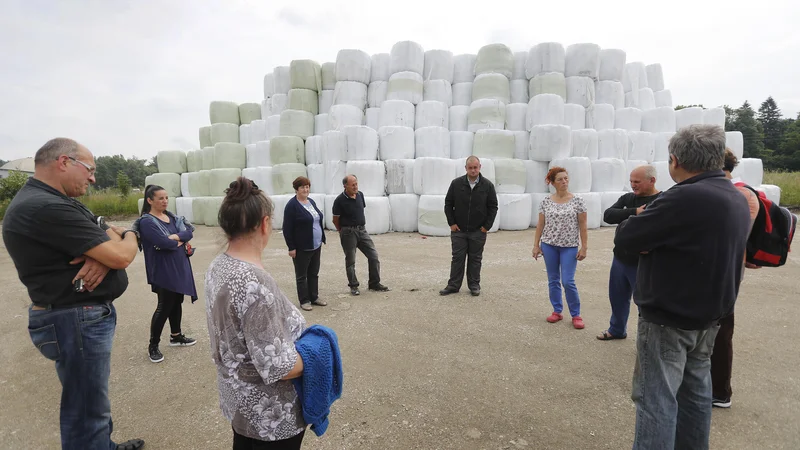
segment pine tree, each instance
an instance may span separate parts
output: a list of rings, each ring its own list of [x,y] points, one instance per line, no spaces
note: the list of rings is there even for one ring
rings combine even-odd
[[[770,96],[762,103],[758,111],[758,120],[762,127],[764,135],[764,147],[771,150],[776,150],[779,148],[783,129],[783,125],[781,119],[781,112],[773,98]]]
[[[764,137],[760,122],[755,117],[756,114],[747,100],[743,105],[735,111],[735,118],[731,124],[732,130],[736,130],[742,132],[744,143],[744,157],[751,158],[761,158],[764,148]]]

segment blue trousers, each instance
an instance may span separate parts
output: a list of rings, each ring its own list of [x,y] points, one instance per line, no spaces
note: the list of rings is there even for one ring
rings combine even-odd
[[[62,450],[115,450],[117,445],[110,438],[113,429],[108,392],[108,382],[110,374],[112,344],[116,323],[116,312],[113,304],[100,304],[91,306],[58,309],[36,310],[29,308],[29,333],[33,343],[44,357],[53,361],[62,387],[60,419]]]
[[[615,337],[625,337],[627,324],[629,316],[631,304],[631,298],[635,287],[638,265],[629,265],[621,262],[615,257],[612,262],[609,279],[609,298],[612,312],[608,332]]]
[[[541,249],[544,257],[548,278],[549,296],[554,312],[561,313],[563,309],[562,296],[562,285],[565,294],[571,317],[575,317],[580,316],[580,300],[574,278],[577,266],[577,259],[578,247],[562,247],[552,246],[542,242]]]

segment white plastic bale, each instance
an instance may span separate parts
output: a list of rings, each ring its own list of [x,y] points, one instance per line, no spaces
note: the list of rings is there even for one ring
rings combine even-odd
[[[332,105],[328,114],[328,130],[342,131],[344,127],[354,125],[363,125],[363,111],[355,106],[349,105]]]
[[[318,92],[322,90],[322,85],[321,68],[320,64],[312,60],[294,60],[290,62],[290,85],[291,89],[304,89]]]
[[[322,145],[321,150],[323,162],[330,161],[346,161],[347,155],[347,135],[342,131],[331,130],[326,132],[322,135]]]
[[[176,216],[183,216],[185,219],[194,224],[195,220],[193,212],[193,206],[194,198],[185,197],[175,198],[176,212]]]
[[[661,106],[673,107],[673,102],[671,92],[670,90],[663,90],[659,91],[654,91],[654,98],[656,107],[663,107]]]
[[[703,123],[706,125],[713,125],[724,128],[725,126],[725,110],[722,108],[710,108],[704,110],[703,115]]]
[[[626,55],[625,51],[618,49],[601,49],[599,53],[599,62],[598,79],[602,81],[610,81],[621,82],[626,64]]]
[[[606,192],[600,192],[601,204],[601,209],[604,216],[606,210],[607,210],[617,202],[626,192],[622,191],[608,191]],[[617,225],[615,224],[610,224],[601,219],[601,227],[612,227]]]
[[[209,179],[209,196],[225,196],[225,190],[229,188],[230,183],[234,181],[243,174],[241,169],[227,168],[218,168],[210,170]]]
[[[755,158],[742,158],[732,174],[733,178],[740,178],[745,183],[751,186],[758,186],[763,184],[763,164],[761,159]]]
[[[424,51],[424,67],[422,75],[424,81],[433,80],[445,80],[448,84],[452,84],[454,73],[454,58],[452,52],[445,50],[437,50]]]
[[[239,128],[239,138],[238,142],[244,145],[248,145],[251,143],[250,132],[250,124],[242,124]]]
[[[403,100],[387,100],[382,105],[380,109],[378,125],[379,129],[385,126],[403,126],[413,128],[415,124],[415,107],[411,102]]]
[[[321,164],[323,161],[322,152],[323,140],[322,136],[310,136],[305,142],[305,161],[307,165],[317,164]]]
[[[480,175],[495,184],[496,184],[496,176],[494,160],[487,158],[480,158]],[[466,175],[466,162],[468,158],[461,158],[455,161],[455,171],[454,176],[458,177]],[[492,228],[497,232],[496,221]]]
[[[356,107],[363,111],[367,107],[368,85],[354,81],[337,81],[334,92],[333,105],[351,105]]]
[[[399,194],[414,194],[413,174],[414,159],[391,159],[385,161],[386,173],[386,191],[388,195]]]
[[[237,125],[237,126],[241,124],[239,114],[239,107],[236,103],[228,101],[211,101],[209,108],[209,114],[210,122],[212,125],[220,123],[227,123]]]
[[[525,65],[527,60],[528,54],[527,50],[520,52],[513,52],[514,62],[514,67],[512,73],[511,80],[523,80],[527,83],[528,79],[525,72]]]
[[[602,158],[591,162],[592,177],[591,192],[616,192],[623,191],[626,185],[629,175],[626,164],[622,159],[610,158]]]
[[[190,197],[191,192],[190,188],[189,177],[190,173],[181,173],[180,176],[180,185],[181,183],[180,191],[182,197]]]
[[[608,158],[619,159],[624,161],[627,157],[628,151],[628,140],[627,131],[622,129],[606,129],[597,132],[598,138],[598,159]]]
[[[318,97],[319,106],[318,107],[319,114],[326,114],[330,112],[331,106],[333,106],[335,87],[330,90],[325,90],[321,91]]]
[[[613,129],[615,126],[615,109],[612,105],[606,104],[597,104],[597,103],[591,107],[586,109],[586,128],[591,128],[598,131],[608,129]]]
[[[274,84],[275,90],[275,95],[282,94],[288,94],[288,92],[291,88],[291,83],[290,66],[278,66],[273,69]]]
[[[418,221],[417,227],[419,234],[427,236],[450,236],[451,230],[444,212],[445,194],[441,195],[423,195],[419,196],[417,217]]]
[[[514,131],[505,130],[486,129],[478,130],[475,134],[473,144],[472,154],[482,159],[487,158],[494,160],[497,159],[513,159],[516,148]]]
[[[387,82],[391,74],[391,55],[388,53],[379,53],[371,55],[370,84],[375,82],[382,81]]]
[[[399,232],[416,232],[418,229],[418,212],[419,196],[412,193],[399,193],[388,195],[391,218],[392,231]]]
[[[623,86],[621,82],[613,81],[597,81],[595,84],[595,104],[610,104],[616,109],[625,108],[625,94]]]
[[[505,129],[512,131],[527,131],[527,120],[528,104],[527,103],[511,103],[506,106],[506,122]]]
[[[676,122],[676,131],[691,125],[700,125],[704,124],[704,109],[701,107],[690,107],[678,110],[675,112]]]
[[[454,71],[453,84],[472,82],[475,77],[475,64],[477,55],[473,54],[459,54],[454,57]]]
[[[667,190],[676,184],[672,178],[669,172],[669,161],[657,161],[652,164],[656,169],[657,173],[655,186],[659,191],[663,191]]]
[[[493,159],[495,170],[495,186],[497,194],[521,194],[526,192],[527,174],[526,166],[523,160],[517,159]]]
[[[468,131],[468,118],[470,107],[468,106],[459,105],[457,106],[453,106],[449,108],[449,129],[452,131]]]
[[[296,163],[305,164],[305,145],[302,138],[295,136],[277,136],[270,140],[270,161],[272,166],[289,163]]]
[[[429,158],[450,158],[450,131],[444,127],[430,126],[421,128],[415,129],[415,150],[416,158],[426,157]]]
[[[368,92],[367,96],[368,102],[368,106],[372,108],[380,107],[386,99],[388,87],[388,81],[372,81],[368,87]]]
[[[729,131],[725,133],[726,135],[726,147],[730,149],[738,159],[742,159],[744,146],[743,135],[740,131]]]
[[[414,160],[413,177],[414,192],[418,195],[445,195],[453,178],[452,175],[456,173],[456,160],[441,158],[421,157]]]
[[[475,72],[476,78],[483,74],[498,74],[503,75],[507,80],[512,77],[514,70],[514,56],[510,48],[504,44],[495,43],[483,46],[478,51],[475,63]]]
[[[252,167],[257,167],[255,166],[251,166],[252,155],[255,153],[256,148],[256,144],[254,142],[253,144],[249,144],[245,146],[246,150],[246,166],[247,168]]]
[[[212,146],[201,148],[202,158],[202,170],[210,170],[214,168],[214,149],[215,148]]]
[[[582,198],[587,208],[587,229],[596,229],[601,227],[602,217],[603,212],[601,205],[601,193],[589,192],[587,193],[577,193],[576,196]]]
[[[640,109],[634,108],[623,108],[615,110],[615,129],[622,129],[628,131],[641,131],[643,113]]]
[[[203,222],[206,226],[217,227],[219,226],[218,219],[218,214],[225,197],[224,196],[215,196],[198,199],[199,200],[200,210],[203,214]]]
[[[339,193],[335,194],[326,194],[324,203],[325,205],[324,215],[325,225],[326,229],[331,230],[336,230],[333,222],[332,207],[335,200],[338,197]]]
[[[386,172],[384,161],[351,160],[347,162],[346,171],[348,175],[355,175],[358,180],[359,190],[366,196],[385,196]]]
[[[366,126],[375,130],[379,129],[379,120],[380,108],[367,108],[365,115],[365,124]]]
[[[325,175],[324,186],[326,194],[340,194],[343,190],[342,180],[347,174],[347,161],[340,161],[326,160],[323,164],[325,168]]]
[[[564,125],[568,126],[573,130],[580,130],[586,128],[586,108],[578,104],[570,104],[564,104]]]
[[[650,164],[646,160],[634,159],[628,159],[626,162],[626,166],[627,174],[629,174],[636,168]],[[624,190],[631,191],[629,183],[626,185]]]
[[[473,82],[462,82],[460,83],[456,83],[452,85],[453,105],[465,106],[469,106],[472,102],[472,90]]]
[[[309,112],[314,115],[319,114],[319,100],[317,91],[306,89],[291,89],[288,94],[288,109],[293,110],[301,110]]]
[[[370,83],[371,61],[371,57],[365,51],[354,49],[342,49],[337,54],[335,72],[337,82],[346,81],[357,82],[366,85]]]
[[[540,94],[531,98],[528,105],[527,120],[527,130],[531,131],[534,126],[543,125],[560,125],[564,123],[564,102],[563,98],[555,94]]]
[[[761,184],[763,185],[753,187],[758,191],[764,193],[769,200],[778,205],[780,205],[781,191],[781,187],[774,185]]]
[[[249,131],[250,137],[250,143],[256,143],[260,141],[268,140],[267,127],[267,123],[266,119],[259,119],[251,122]]]
[[[550,72],[557,72],[562,74],[565,72],[566,60],[566,53],[562,44],[555,42],[547,42],[538,44],[530,49],[526,63],[526,78],[531,79],[538,75]]]
[[[272,222],[273,229],[280,230],[283,228],[283,222],[285,209],[287,204],[291,199],[295,197],[294,192],[290,194],[280,194],[274,195],[270,197],[274,205],[274,211],[271,222]]]
[[[546,198],[552,196],[549,192],[547,193],[531,193],[532,202],[532,206],[531,227],[535,228],[538,227],[538,223],[539,219],[541,202]]]
[[[510,103],[510,84],[509,80],[506,76],[496,73],[486,73],[477,75],[473,83],[471,97],[473,101],[483,99],[495,99],[505,104]]]
[[[208,147],[213,145],[211,141],[211,125],[207,126],[199,127],[199,140],[200,148]]]
[[[227,168],[240,170],[246,167],[246,149],[244,145],[236,143],[221,142],[214,145],[214,169],[220,169]]]
[[[529,156],[530,160],[546,162],[558,159],[568,158],[571,152],[571,132],[570,128],[564,125],[559,125],[550,124],[546,125],[537,125],[533,126],[530,133]]]
[[[467,130],[473,132],[483,129],[504,129],[506,116],[505,110],[506,108],[505,104],[497,100],[491,99],[482,99],[471,102],[469,111]]]
[[[306,165],[299,163],[286,163],[284,164],[277,164],[272,167],[272,186],[274,195],[294,194],[294,189],[292,184],[295,179],[300,176],[307,177]]]
[[[321,69],[322,90],[332,90],[335,88],[336,78],[335,70],[336,64],[335,62],[327,62],[322,64]]]
[[[199,174],[194,178],[197,183],[197,189],[193,189],[199,194],[198,196],[210,196],[210,180],[211,170],[202,170],[196,173]],[[190,183],[193,182],[190,178]]]
[[[646,66],[646,70],[648,85],[653,91],[660,91],[665,89],[662,66],[658,63],[654,63]]]
[[[514,135],[515,139],[514,159],[527,160],[528,158],[528,149],[530,138],[530,133],[526,131],[511,131]]]
[[[313,114],[307,111],[287,109],[280,114],[280,134],[283,136],[296,136],[304,139],[315,134],[314,133],[315,120]]]
[[[519,193],[497,193],[498,202],[498,213],[495,220],[499,223],[499,230],[525,230],[529,228],[531,224],[532,204],[532,198],[531,194]]]
[[[314,136],[320,136],[328,130],[328,114],[317,114],[314,118]]]
[[[642,131],[638,132],[634,131],[632,132],[628,132],[629,146],[628,159],[633,160],[643,160],[648,163],[652,163],[654,159],[655,147],[655,143],[653,133]]]
[[[428,80],[423,82],[423,102],[428,101],[436,101],[441,102],[448,106],[452,106],[453,100],[452,86],[447,80]]]
[[[271,72],[265,75],[264,78],[263,85],[264,99],[268,99],[275,94],[274,74]],[[266,117],[265,115],[261,117]]]
[[[391,211],[389,197],[374,197],[366,196],[365,199],[366,206],[364,211],[366,221],[365,230],[371,235],[382,234],[390,232],[392,227],[391,220]]]
[[[530,80],[529,85],[529,97],[532,98],[538,95],[545,94],[554,94],[560,96],[565,102],[567,97],[566,90],[566,79],[563,73],[554,72],[550,72],[537,75]]]
[[[273,138],[281,135],[280,130],[280,124],[281,118],[280,113],[276,115],[272,115],[267,118],[267,141]]]
[[[386,161],[389,160],[413,160],[415,156],[415,133],[413,128],[405,126],[383,126],[378,129],[379,149],[379,159]]]
[[[450,131],[450,159],[456,159],[465,158],[472,155],[474,142],[475,133],[467,131]]]
[[[653,91],[649,88],[640,88],[638,94],[638,98],[637,103],[628,105],[627,99],[629,94],[626,94],[626,106],[636,107],[644,111],[650,110],[656,107]]]
[[[579,43],[570,45],[566,48],[565,61],[565,75],[568,77],[590,77],[593,81],[598,79],[600,60],[600,45],[589,43]]]
[[[249,168],[270,166],[272,165],[271,158],[271,148],[270,141],[259,141],[254,144],[254,147],[247,147],[247,167]]]
[[[194,150],[187,153],[187,172],[197,172],[202,170],[202,150]]]
[[[594,79],[587,77],[566,77],[567,103],[576,104],[580,105],[584,107],[589,107],[595,104],[595,88]]]
[[[571,132],[571,141],[572,145],[571,154],[572,157],[586,157],[593,161],[598,159],[598,138],[597,131],[593,129],[573,129]]]
[[[378,134],[375,129],[365,126],[348,126],[343,129],[346,136],[347,147],[346,156],[346,161],[367,160],[378,160]]]
[[[223,142],[239,143],[240,134],[238,125],[227,123],[216,123],[211,126],[211,139],[212,145]]]
[[[675,131],[670,132],[659,132],[653,133],[654,143],[654,162],[668,162],[669,158],[669,142],[671,138],[675,133]]]
[[[422,77],[419,73],[407,71],[392,74],[389,80],[387,90],[387,100],[403,100],[408,101],[415,105],[423,101],[424,86]]]
[[[268,195],[273,195],[272,171],[272,167],[256,167],[258,168],[244,169],[243,174],[247,170],[249,174],[248,178],[252,179],[259,187],[263,191]]]
[[[167,150],[157,152],[157,165],[159,172],[166,173],[177,173],[179,174],[187,172],[187,159],[186,152],[179,150]]]
[[[549,162],[544,162],[527,160],[523,160],[526,170],[526,193],[549,193],[549,190],[545,180],[547,174],[549,170]]]
[[[446,103],[439,101],[423,101],[415,107],[415,114],[414,127],[417,129],[431,126],[447,128],[449,129],[449,115],[448,106]]]
[[[393,44],[390,54],[391,59],[390,64],[390,73],[395,74],[402,72],[414,72],[421,76],[424,70],[424,62],[425,60],[423,47],[414,41],[401,41]]]
[[[510,81],[510,99],[511,103],[526,103],[530,100],[529,93],[529,82],[526,80],[515,79]]]
[[[649,87],[645,65],[641,62],[631,62],[626,64],[623,73],[622,81],[625,93],[632,92],[638,92],[639,88]]]
[[[588,157],[568,157],[561,159],[554,159],[549,163],[549,167],[562,167],[566,169],[569,177],[569,191],[575,193],[583,193],[592,191],[592,163]],[[555,192],[554,188],[551,184],[550,189],[551,194]]]
[[[642,123],[641,127],[642,131],[653,132],[674,132],[676,128],[675,112],[673,108],[669,107],[660,107],[642,112]]]
[[[285,93],[275,94],[271,99],[272,105],[271,109],[272,115],[278,115],[286,109],[288,105],[288,91]]]

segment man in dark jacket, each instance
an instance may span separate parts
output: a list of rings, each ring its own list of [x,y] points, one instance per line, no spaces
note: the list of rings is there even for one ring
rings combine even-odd
[[[634,300],[641,309],[637,337],[637,360],[634,372],[632,397],[637,409],[634,449],[669,448],[708,449],[711,415],[711,396],[710,357],[721,319],[733,310],[742,275],[743,256],[750,227],[750,214],[746,200],[722,172],[726,135],[720,126],[696,125],[682,128],[671,139],[669,145],[669,171],[676,185],[666,191],[640,214],[628,218],[616,229],[615,246],[626,251],[640,253]]]
[[[638,264],[639,254],[635,252],[628,252],[615,246],[609,279],[609,298],[612,311],[609,328],[596,338],[600,340],[624,339],[627,335],[627,325],[630,309],[630,302],[636,282],[636,275]],[[632,216],[642,213],[648,204],[652,203],[661,194],[655,187],[657,171],[653,165],[644,165],[635,168],[630,175],[630,184],[633,192],[622,195],[617,202],[607,209],[604,213],[604,222],[611,224],[619,224]]]
[[[494,185],[480,174],[481,163],[478,157],[470,156],[466,161],[466,175],[453,179],[446,195],[444,211],[451,229],[452,257],[450,278],[446,287],[440,291],[440,295],[448,295],[459,291],[464,277],[464,265],[468,255],[467,278],[469,290],[474,297],[480,295],[480,274],[482,255],[488,231],[492,227],[498,211],[498,203]]]

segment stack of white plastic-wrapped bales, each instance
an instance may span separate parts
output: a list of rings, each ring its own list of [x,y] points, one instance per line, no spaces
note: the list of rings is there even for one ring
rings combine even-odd
[[[658,188],[667,189],[673,185],[667,169],[669,139],[679,128],[694,124],[715,124],[724,127],[724,109],[687,108],[675,112],[660,64],[629,63],[623,49],[603,49],[594,44],[541,43],[526,51],[514,52],[504,44],[485,45],[475,54],[454,55],[446,50],[425,50],[413,41],[396,42],[389,53],[368,54],[356,49],[339,50],[335,62],[293,61],[264,76],[264,98],[259,105],[212,102],[210,112],[211,126],[200,128],[201,150],[189,152],[178,213],[191,211],[195,222],[214,225],[225,187],[239,174],[254,180],[276,202],[275,228],[281,228],[283,208],[293,194],[292,181],[301,174],[311,180],[311,196],[325,213],[327,227],[333,229],[331,209],[346,174],[356,175],[367,202],[367,229],[374,234],[398,231],[444,236],[450,233],[443,211],[445,195],[452,179],[465,173],[465,159],[472,154],[481,158],[482,174],[496,185],[500,209],[492,231],[526,229],[538,223],[538,204],[551,192],[544,180],[547,169],[558,164],[570,173],[570,190],[585,199],[589,210],[589,228],[602,226],[602,211],[629,189],[629,172],[639,165],[652,163],[658,170]],[[735,174],[778,200],[780,189],[762,184],[761,160],[744,158]],[[728,146],[741,158],[744,147],[741,132],[728,132]]]

